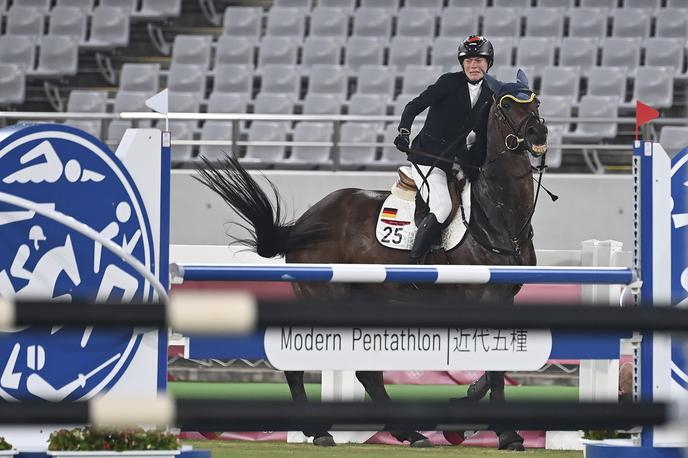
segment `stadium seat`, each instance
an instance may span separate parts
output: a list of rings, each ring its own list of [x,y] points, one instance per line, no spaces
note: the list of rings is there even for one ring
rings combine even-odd
[[[395,78],[396,72],[392,68],[373,65],[364,65],[359,69],[357,83],[357,93],[368,94],[384,94],[391,98],[394,94],[395,88]]]
[[[521,15],[519,10],[511,8],[487,8],[483,15],[483,34],[491,38],[494,37],[519,37],[521,30]]]
[[[535,66],[540,68],[554,65],[555,42],[552,38],[536,37],[525,37],[520,40],[516,50],[516,66]]]
[[[141,9],[138,11],[133,12],[133,17],[137,18],[158,19],[177,17],[181,15],[182,0],[142,0]]]
[[[0,106],[5,106],[24,103],[25,98],[25,75],[23,70],[16,65],[0,61]]]
[[[403,73],[402,94],[419,94],[429,86],[435,83],[442,73],[440,67],[424,66],[414,66],[407,66]]]
[[[394,145],[394,140],[398,134],[397,128],[399,124],[395,123],[391,123],[384,129],[384,137],[382,150],[382,154],[379,160],[367,166],[367,168],[384,169],[392,169],[404,165],[409,165],[405,154],[399,151]],[[416,130],[412,127],[411,131],[417,133],[420,129]]]
[[[169,88],[168,98],[169,112],[198,113],[200,110],[200,103],[202,98],[197,93],[187,92],[176,92]],[[193,121],[194,124],[197,121]]]
[[[394,102],[393,110],[393,114],[398,116],[402,114],[407,104],[413,99],[419,95],[417,94],[402,94],[404,93],[398,95]],[[425,116],[427,109],[420,115]]]
[[[337,8],[318,6],[312,12],[310,18],[310,36],[317,36],[346,38],[348,33],[348,22],[350,10],[342,8]]]
[[[341,107],[342,103],[341,99],[338,95],[328,94],[316,94],[308,93],[303,101],[302,110],[303,114],[324,115],[337,115],[341,113]]]
[[[447,7],[462,7],[469,8],[481,11],[487,7],[487,0],[448,0],[448,4]]]
[[[295,65],[297,64],[298,43],[293,39],[276,36],[266,36],[261,40],[259,49],[258,64],[259,71],[264,66],[270,64]]]
[[[348,88],[348,74],[346,68],[338,65],[314,65],[308,71],[308,93],[319,94],[328,94],[339,95],[343,101],[346,97]]]
[[[177,35],[174,40],[172,51],[172,65],[179,64],[192,65],[196,65],[203,69],[208,69],[210,64],[210,57],[212,38],[210,35]]]
[[[612,36],[619,37],[639,37],[644,38],[650,36],[650,27],[651,17],[646,10],[634,8],[625,8],[612,11],[613,28],[612,29]]]
[[[213,92],[224,93],[240,93],[245,95],[250,98],[253,93],[253,75],[252,68],[245,65],[235,64],[220,64],[215,67],[213,82]]]
[[[125,63],[122,67],[119,82],[119,89],[123,91],[136,92],[144,92],[154,94],[159,91],[160,64],[147,64]]]
[[[353,32],[353,36],[362,37],[374,37],[386,40],[389,40],[392,29],[392,17],[387,9],[381,8],[374,8],[360,7],[354,12]]]
[[[24,7],[35,8],[42,12],[43,14],[47,14],[50,9],[52,1],[50,0],[13,0],[13,7]]]
[[[298,98],[301,86],[301,76],[299,67],[286,65],[265,65],[261,77],[261,93],[287,94],[294,99]]]
[[[312,9],[312,0],[273,0],[273,7],[279,7],[298,8],[308,10]]]
[[[584,8],[592,7],[597,8],[611,9],[616,7],[618,0],[581,0],[580,6]]]
[[[578,114],[578,118],[582,119],[593,118],[616,118],[618,115],[618,106],[614,97],[610,97],[586,95],[581,98]],[[613,139],[617,134],[617,122],[593,123],[579,122],[575,130],[569,133],[564,133],[564,139],[567,140],[589,142],[596,142],[605,139]]]
[[[119,8],[123,10],[129,15],[136,11],[137,7],[137,0],[100,0],[99,5],[104,6],[111,7],[115,7]]]
[[[550,121],[550,118],[566,118],[571,117],[572,105],[571,97],[567,96],[555,96],[541,95],[538,97],[540,102],[539,111],[540,116],[546,120],[548,129],[551,126],[559,126],[567,133],[570,129],[570,123],[566,122],[556,122]]]
[[[656,109],[669,108],[673,105],[673,82],[674,68],[670,67],[639,67],[636,72],[636,76],[633,97],[630,103],[622,105],[625,108],[635,108],[635,100],[640,100]]]
[[[371,116],[382,116],[386,115],[388,98],[384,95],[362,94],[356,93],[358,94],[353,94],[349,102],[348,110],[348,114],[352,115]]]
[[[420,37],[425,38],[429,41],[434,37],[435,31],[435,12],[427,8],[409,8],[407,7],[400,10],[397,15],[397,25],[396,36]]]
[[[221,64],[233,64],[250,66],[252,69],[254,65],[255,40],[251,37],[223,35],[218,38],[215,49],[215,67]]]
[[[659,140],[666,152],[672,157],[685,148],[688,147],[688,127],[680,126],[663,126],[660,131]]]
[[[305,39],[302,49],[302,65],[306,67],[319,64],[330,65],[339,65],[341,61],[341,51],[343,43],[343,37],[333,37],[315,36],[311,35]]]
[[[246,113],[250,95],[247,93],[233,93],[213,91],[207,101],[207,113]]]
[[[532,81],[533,77],[531,75],[539,74],[539,70],[532,67],[518,66],[504,66],[500,65],[494,67],[490,70],[491,74],[500,81],[505,82],[513,82],[516,80],[516,76],[519,69],[523,70]]]
[[[657,10],[655,16],[656,22],[655,37],[667,37],[686,38],[687,34],[687,20],[685,12],[685,9],[677,8],[666,8]]]
[[[171,120],[169,123],[169,129],[171,133],[173,143],[176,140],[194,140],[195,121]],[[178,145],[172,144],[171,151],[171,162],[172,166],[178,166],[186,164],[192,160],[193,148],[191,145]]]
[[[94,8],[95,0],[57,0],[57,4],[56,7],[73,7],[81,9],[85,14],[90,14]]]
[[[363,146],[340,146],[340,164],[343,169],[361,169],[374,163],[377,149],[373,146]],[[363,123],[348,122],[341,125],[341,137],[347,143],[376,143],[379,126]]]
[[[114,149],[118,145],[127,129],[132,127],[132,122],[128,120],[114,119],[109,122],[107,129],[106,143]]]
[[[262,27],[262,8],[258,7],[242,7],[230,6],[225,9],[223,17],[223,34],[226,35],[236,37],[240,36],[253,38],[257,41],[260,36]]]
[[[607,17],[608,10],[604,8],[582,7],[569,9],[569,36],[576,37],[588,37],[599,38],[607,36]]]
[[[331,166],[332,162],[330,156],[331,146],[304,146],[294,145],[290,156],[287,160],[280,164],[280,166],[306,168],[312,168],[324,166]],[[332,123],[299,122],[294,129],[293,138],[294,142],[332,142],[333,127]]]
[[[455,48],[458,48],[460,37],[465,37],[476,32],[478,28],[479,12],[472,8],[448,7],[439,15],[440,25],[440,36],[445,37],[449,37],[453,40]]]
[[[200,141],[217,141],[232,142],[232,122],[219,120],[206,120],[201,129]],[[200,145],[198,160],[203,157],[211,161],[219,160],[224,158],[226,153],[230,153],[232,149],[230,145],[217,146],[213,145]]]
[[[430,61],[431,65],[441,67],[443,72],[454,71],[458,68],[459,64],[457,56],[458,43],[456,38],[447,36],[442,36],[436,38],[430,49]]]
[[[512,59],[514,42],[514,38],[505,38],[491,38],[490,40],[494,47],[495,56],[493,65],[498,66],[508,66],[512,65]],[[458,43],[457,46],[458,49]]]
[[[598,43],[598,39],[586,37],[566,37],[560,42],[559,66],[567,66],[571,67],[576,66],[580,67],[583,75],[587,76],[592,68],[596,66],[597,61]]]
[[[666,7],[669,8],[684,8],[688,5],[685,0],[667,0],[667,4]]]
[[[595,67],[591,69],[588,80],[588,86],[587,91],[588,95],[605,96],[611,96],[615,97],[619,104],[625,101],[627,78],[627,69],[624,67]]]
[[[655,10],[659,9],[661,5],[660,0],[624,0],[624,9],[644,9],[651,14]]]
[[[623,67],[628,70],[629,76],[633,76],[640,61],[640,52],[642,43],[640,38],[622,37],[613,37],[604,39],[599,43],[602,50],[602,58],[601,65],[611,67]]]
[[[580,81],[580,68],[576,67],[547,67],[542,70],[542,77],[540,93],[544,95],[552,95],[569,96],[574,101],[578,100]]]
[[[408,65],[426,65],[428,48],[426,40],[422,38],[414,37],[407,37],[397,36],[392,39],[389,48],[389,66],[394,68],[399,72],[403,71]]]
[[[206,84],[206,71],[200,66],[189,64],[183,64],[173,63],[170,68],[167,80],[167,88],[171,91],[183,93],[191,93],[196,94],[202,98],[205,96]]]
[[[19,6],[12,6],[6,14],[5,35],[26,35],[32,37],[36,40],[43,34],[45,14],[38,8]]]
[[[121,8],[100,5],[94,9],[91,19],[91,31],[90,36],[86,43],[87,47],[104,48],[112,48],[122,46],[127,46],[129,42],[129,30],[130,22],[129,17]]]
[[[254,112],[264,114],[293,114],[294,101],[297,99],[291,94],[273,93],[266,93],[260,92],[254,101]]]
[[[56,6],[51,11],[49,17],[49,35],[72,36],[76,37],[80,43],[85,43],[87,28],[87,15],[86,10],[73,6]]]
[[[537,0],[537,6],[540,7],[557,8],[561,8],[568,9],[574,7],[575,0]]]
[[[525,9],[530,7],[531,0],[493,0],[493,7],[506,8],[510,8]]]
[[[317,0],[318,7],[335,8],[340,8],[345,10],[351,12],[355,9],[357,0]]]
[[[684,69],[685,40],[673,38],[649,38],[644,42],[645,54],[645,66],[650,67],[656,66],[661,67],[665,66],[674,68],[674,75],[678,77],[684,74],[683,67]]]
[[[561,8],[534,8],[529,10],[526,16],[526,30],[525,35],[529,37],[546,37],[555,39],[563,36],[564,26],[565,10]]]
[[[35,67],[36,53],[36,46],[33,37],[21,35],[0,35],[0,63],[16,65],[20,70],[26,72],[31,70]]]
[[[399,8],[399,0],[361,0],[361,8],[378,8],[385,9],[389,11],[394,12]]]
[[[444,0],[405,0],[405,7],[414,8],[423,8],[436,13],[443,9]]]
[[[380,39],[373,37],[351,37],[347,42],[345,50],[345,64],[350,70],[357,71],[363,65],[382,65],[384,56],[384,47]]]
[[[545,164],[550,168],[559,168],[562,163],[562,147],[553,145],[561,145],[563,142],[562,138],[565,130],[560,126],[555,125],[553,126],[548,126],[548,132],[547,139],[548,149],[545,158]],[[536,167],[540,165],[541,160],[530,155],[531,164]]]
[[[148,92],[128,91],[121,90],[116,93],[113,108],[114,113],[127,112],[148,112],[150,111],[146,106],[144,101],[154,94]]]
[[[67,112],[83,113],[102,113],[106,112],[107,91],[72,90],[69,95],[67,106]],[[101,130],[102,126],[102,121],[98,119],[67,119],[65,124],[85,131],[97,138],[101,138],[102,134]]]
[[[302,41],[304,36],[305,26],[305,19],[306,15],[303,9],[298,8],[272,7],[267,14],[267,24],[265,32],[267,36],[292,37]]]
[[[66,36],[43,36],[39,42],[39,53],[38,64],[34,71],[29,71],[30,75],[45,77],[55,77],[72,76],[77,74],[78,66],[78,42],[76,37]]]
[[[284,146],[264,146],[248,145],[245,158],[242,158],[242,163],[256,167],[267,167],[284,160],[286,147]],[[287,128],[285,123],[260,121],[254,121],[251,125],[248,134],[248,141],[286,141]]]

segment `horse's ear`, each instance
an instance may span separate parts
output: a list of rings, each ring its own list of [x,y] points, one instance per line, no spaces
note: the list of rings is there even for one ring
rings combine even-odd
[[[529,87],[529,82],[527,77],[525,73],[522,69],[518,69],[516,77],[518,83],[519,83],[527,87]]]
[[[487,83],[487,84],[491,91],[495,94],[499,94],[501,89],[503,85],[503,83],[499,81],[498,80],[487,73],[484,74],[484,79]]]

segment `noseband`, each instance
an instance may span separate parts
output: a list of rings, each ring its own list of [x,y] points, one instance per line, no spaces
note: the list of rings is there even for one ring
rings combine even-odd
[[[531,110],[519,123],[516,127],[502,107],[503,99],[508,98],[517,103],[529,103],[536,99],[536,95],[532,92],[529,99],[525,100],[518,99],[511,94],[507,94],[501,97],[497,105],[497,109],[495,112],[495,116],[500,124],[505,122],[511,131],[504,139],[504,144],[506,149],[513,152],[517,151],[521,145],[525,143],[525,137],[522,133],[522,131],[531,119],[537,119],[537,125],[544,125],[545,123],[544,119]]]

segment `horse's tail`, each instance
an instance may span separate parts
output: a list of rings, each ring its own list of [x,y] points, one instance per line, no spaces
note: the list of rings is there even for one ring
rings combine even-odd
[[[246,223],[240,225],[250,233],[250,239],[236,239],[237,242],[250,246],[262,257],[268,258],[285,254],[290,251],[304,247],[322,238],[328,227],[324,224],[308,224],[306,218],[298,222],[286,222],[281,210],[281,198],[275,185],[266,178],[274,196],[274,207],[267,195],[238,161],[236,157],[226,154],[224,159],[217,163],[211,163],[208,159],[202,158],[205,167],[198,169],[199,176],[193,177],[219,195]]]

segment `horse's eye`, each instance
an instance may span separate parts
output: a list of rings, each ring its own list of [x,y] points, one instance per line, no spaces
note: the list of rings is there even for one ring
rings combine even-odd
[[[502,105],[503,108],[507,110],[509,110],[511,108],[511,104],[507,102],[504,102]]]

